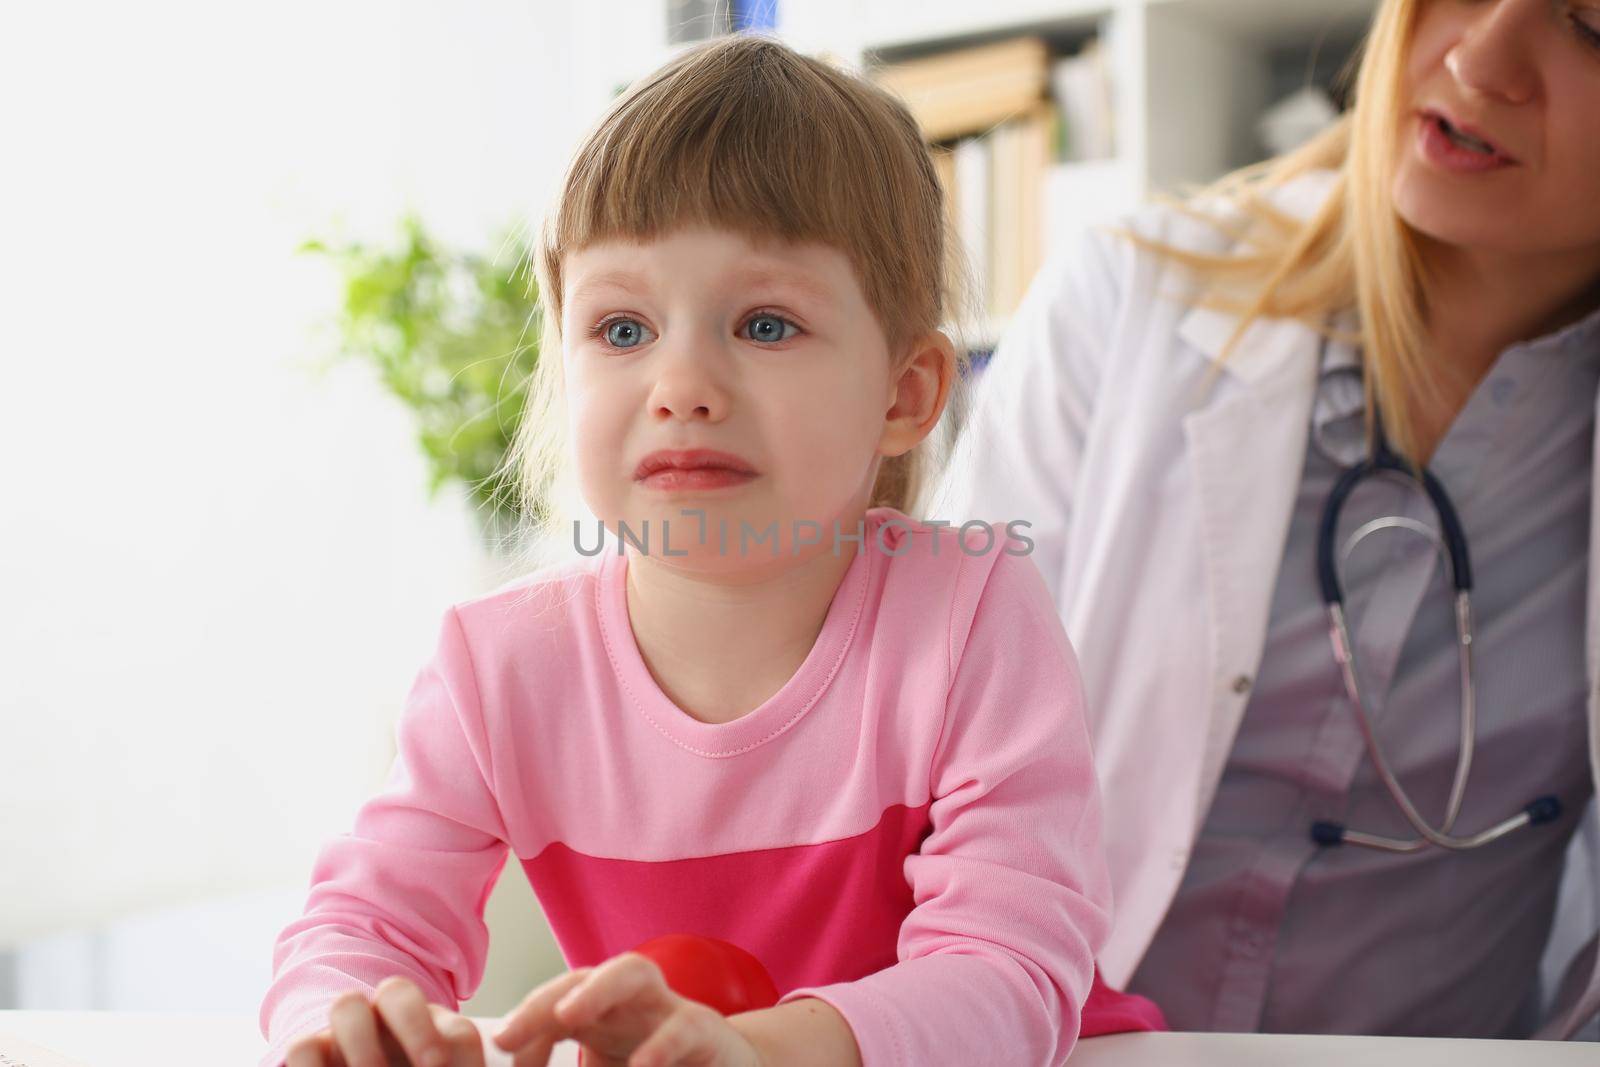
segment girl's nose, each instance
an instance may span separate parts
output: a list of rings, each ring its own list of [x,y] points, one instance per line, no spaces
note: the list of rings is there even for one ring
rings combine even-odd
[[[718,422],[725,418],[729,405],[729,392],[719,381],[713,364],[716,357],[707,346],[710,342],[685,338],[668,351],[657,350],[653,370],[657,373],[649,395],[649,410],[654,417],[664,419],[700,420]]]
[[[1458,84],[1470,92],[1496,98],[1508,103],[1523,104],[1534,98],[1538,83],[1535,35],[1541,32],[1550,16],[1548,0],[1491,0],[1466,17],[1461,36],[1445,55],[1446,68]]]

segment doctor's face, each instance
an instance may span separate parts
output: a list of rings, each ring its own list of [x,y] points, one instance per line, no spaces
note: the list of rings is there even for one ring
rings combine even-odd
[[[1404,71],[1394,196],[1397,212],[1415,229],[1446,244],[1510,254],[1591,253],[1600,261],[1600,0],[1418,0],[1420,7]]]
[[[571,252],[565,257],[562,332],[568,418],[584,500],[612,532],[624,520],[637,537],[649,525],[648,556],[673,567],[723,572],[771,567],[774,541],[753,542],[775,522],[778,559],[795,559],[793,531],[810,520],[800,537],[822,543],[799,554],[833,550],[833,522],[850,535],[871,494],[894,394],[887,340],[844,252],[814,243],[756,246],[740,235],[716,229],[686,228],[645,243],[606,241]],[[720,470],[651,472],[651,460],[663,451],[715,450]],[[704,511],[707,543],[699,541],[700,521],[683,511]],[[663,521],[669,523],[671,559],[660,544]],[[740,530],[747,525],[753,539],[741,555]]]

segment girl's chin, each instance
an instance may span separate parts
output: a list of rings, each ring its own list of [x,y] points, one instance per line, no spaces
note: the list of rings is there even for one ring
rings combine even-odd
[[[720,570],[770,567],[773,563],[786,564],[827,552],[838,543],[840,556],[847,554],[865,532],[865,518],[848,523],[833,517],[844,509],[813,501],[779,501],[769,497],[758,500],[744,496],[688,494],[666,498],[656,495],[618,500],[604,511],[606,517],[598,521],[608,541],[622,541],[631,553],[655,556],[672,567],[714,568]],[[581,528],[582,543],[590,547],[600,535],[596,520],[589,520]]]
[[[776,521],[751,516],[748,509],[736,509],[714,500],[686,498],[669,504],[642,508],[629,515],[599,520],[607,537],[626,544],[631,552],[656,557],[673,566],[725,566],[724,560],[739,557],[771,557],[778,529]],[[586,542],[591,542],[599,535],[593,522],[582,530]]]

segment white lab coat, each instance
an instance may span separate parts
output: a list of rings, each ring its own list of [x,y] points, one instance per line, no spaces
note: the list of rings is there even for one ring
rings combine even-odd
[[[1182,273],[1158,258],[1104,232],[1090,231],[1052,257],[1040,271],[980,380],[976,408],[949,473],[928,504],[932,519],[1028,520],[1036,560],[1053,594],[1083,670],[1106,814],[1106,835],[1115,896],[1114,928],[1100,960],[1105,979],[1116,988],[1128,983],[1174,897],[1245,710],[1265,641],[1270,605],[1304,459],[1318,365],[1319,335],[1297,321],[1258,320],[1225,362],[1216,361],[1237,320],[1184,302]],[[1600,923],[1600,825],[1592,802],[1570,848],[1557,925],[1546,953],[1543,1037],[1569,1037],[1600,1008],[1594,932]],[[1587,634],[1590,772],[1600,781],[1600,509],[1594,511]],[[1223,252],[1227,244],[1214,230],[1168,209],[1150,208],[1127,220],[1152,237],[1189,248]],[[1299,179],[1275,193],[1280,206],[1305,218],[1327,194],[1334,174],[1324,171]]]

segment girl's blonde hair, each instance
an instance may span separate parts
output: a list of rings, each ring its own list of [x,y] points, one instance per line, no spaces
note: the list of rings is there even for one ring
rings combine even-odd
[[[1438,398],[1450,366],[1427,358],[1422,261],[1416,232],[1400,218],[1392,202],[1398,123],[1404,107],[1402,74],[1421,0],[1384,0],[1366,37],[1354,86],[1354,106],[1336,124],[1297,150],[1229,174],[1182,207],[1209,220],[1241,240],[1240,251],[1214,256],[1165,246],[1134,236],[1135,241],[1188,265],[1207,286],[1198,302],[1239,315],[1239,321],[1222,354],[1230,353],[1252,322],[1261,317],[1295,318],[1331,337],[1330,316],[1354,308],[1359,321],[1357,335],[1344,338],[1362,346],[1369,432],[1379,409],[1391,445],[1403,456],[1417,456],[1416,406]],[[1339,172],[1331,193],[1315,214],[1303,221],[1275,209],[1267,198],[1272,190],[1319,168]],[[1204,211],[1199,205],[1209,199],[1224,210]]]
[[[572,487],[561,353],[562,269],[566,254],[606,239],[647,241],[692,223],[741,233],[760,245],[774,241],[824,243],[845,252],[888,341],[893,371],[899,374],[919,334],[944,327],[958,334],[970,296],[970,274],[956,249],[940,183],[917,123],[902,103],[877,86],[761,35],[741,34],[690,49],[626,89],[584,140],[571,162],[531,254],[540,294],[541,356],[530,380],[526,410],[508,455],[531,542],[557,534]],[[938,462],[934,433],[908,453],[882,460],[868,506],[888,505],[909,512]],[[960,418],[967,354],[959,342],[947,410]]]

